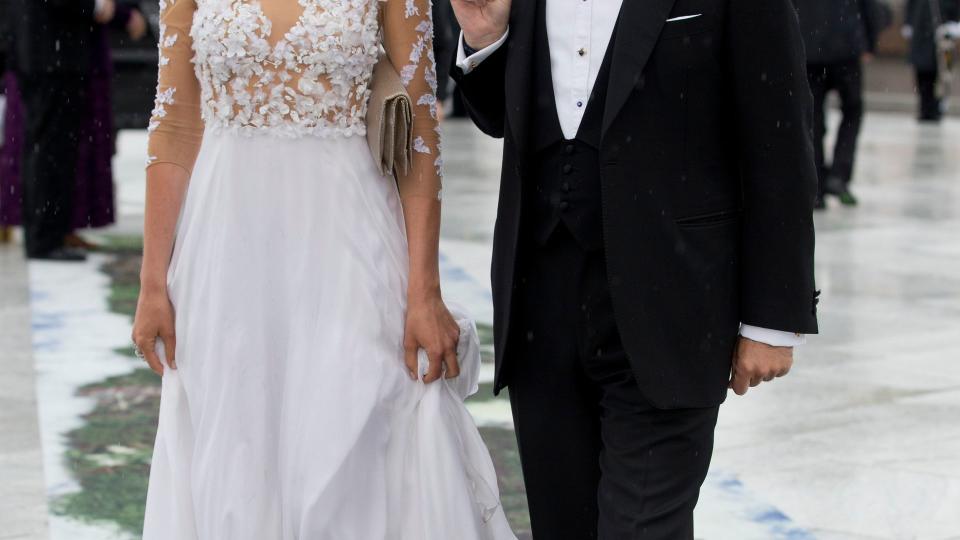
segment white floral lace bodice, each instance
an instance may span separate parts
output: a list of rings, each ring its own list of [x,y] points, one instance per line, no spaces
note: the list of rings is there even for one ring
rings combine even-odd
[[[414,100],[414,162],[410,174],[398,179],[402,195],[419,194],[438,196],[441,169],[436,93],[437,76],[432,47],[433,30],[429,0],[160,0],[161,12],[159,78],[156,103],[150,125],[149,165],[166,162],[192,170],[204,131],[283,137],[363,135],[371,75],[383,46]]]

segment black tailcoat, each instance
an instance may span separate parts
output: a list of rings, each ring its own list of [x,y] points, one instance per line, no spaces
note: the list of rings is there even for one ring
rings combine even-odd
[[[617,324],[643,394],[659,408],[710,407],[724,400],[733,349],[740,323],[793,332],[817,332],[813,267],[814,231],[812,212],[816,183],[812,137],[812,105],[797,18],[790,0],[623,0],[604,107],[596,178],[600,185],[607,276]],[[487,134],[505,139],[492,271],[498,375],[496,390],[510,383],[503,368],[516,360],[509,336],[522,216],[530,202],[524,200],[522,186],[532,181],[531,120],[537,97],[532,94],[534,70],[545,68],[534,61],[536,1],[513,0],[508,43],[467,75],[453,68],[474,122]],[[667,19],[700,14],[674,23]]]

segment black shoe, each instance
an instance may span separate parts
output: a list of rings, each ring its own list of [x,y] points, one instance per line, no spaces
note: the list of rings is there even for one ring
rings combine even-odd
[[[826,193],[832,195],[839,195],[846,191],[846,182],[838,176],[832,175],[828,175],[824,183],[824,188]]]
[[[64,262],[82,262],[86,260],[87,256],[85,251],[80,249],[68,247],[59,247],[43,254],[31,255],[29,258],[33,260],[42,260]]]

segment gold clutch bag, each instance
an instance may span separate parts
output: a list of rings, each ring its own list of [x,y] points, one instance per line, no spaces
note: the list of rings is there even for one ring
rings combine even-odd
[[[382,54],[374,69],[371,84],[371,91],[366,118],[367,138],[374,160],[380,172],[385,175],[395,175],[408,173],[412,159],[412,106],[411,99],[393,65],[385,54]]]

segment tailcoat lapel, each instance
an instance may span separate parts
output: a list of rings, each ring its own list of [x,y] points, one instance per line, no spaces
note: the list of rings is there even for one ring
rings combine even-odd
[[[657,42],[658,37],[671,11],[676,0],[623,0],[618,28],[604,113],[602,133],[605,134],[633,91],[641,82],[642,73]],[[528,0],[520,1],[532,3]]]
[[[531,103],[532,67],[537,2],[546,0],[514,0],[512,9],[510,25],[511,35],[508,42],[510,48],[505,69],[506,75],[505,101],[507,108],[507,116],[518,148],[525,149],[528,144],[527,133]]]

